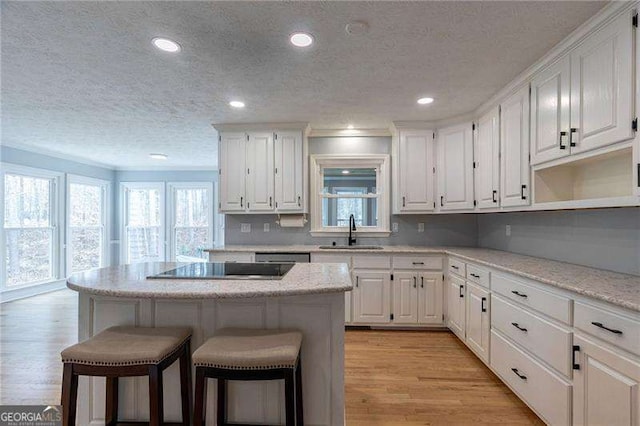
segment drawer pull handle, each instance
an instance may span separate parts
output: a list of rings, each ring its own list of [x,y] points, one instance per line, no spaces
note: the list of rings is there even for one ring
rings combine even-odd
[[[481,276],[473,273],[470,273],[471,276],[479,279],[480,277]]]
[[[580,350],[580,346],[578,345],[573,345],[572,350],[572,366],[573,370],[580,370],[580,365],[576,363],[576,352],[579,352]]]
[[[486,303],[487,299],[486,297],[482,297],[481,302],[481,312],[487,312]]]
[[[518,296],[524,298],[525,298],[529,297],[525,294],[519,292],[515,290],[512,290],[514,291],[510,291],[514,294]]]
[[[515,322],[510,323],[516,328],[521,331],[526,332],[528,331],[527,328],[526,328],[519,326],[519,324]]]
[[[459,287],[459,297],[462,298],[464,297],[463,291],[464,287],[465,286],[461,285]]]
[[[597,322],[591,322],[593,325],[600,328],[615,334],[622,335],[623,333],[621,330],[613,329],[607,327],[602,324],[603,323]]]
[[[452,268],[456,270],[460,269],[459,268],[458,266],[454,265],[450,265],[451,267]]]
[[[412,262],[413,265],[424,265],[424,262]]]
[[[527,380],[527,376],[523,374],[521,374],[517,368],[512,368],[511,370],[521,379],[526,381]]]

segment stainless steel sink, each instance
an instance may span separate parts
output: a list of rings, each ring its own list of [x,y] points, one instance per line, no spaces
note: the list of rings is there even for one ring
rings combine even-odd
[[[382,246],[366,245],[351,245],[353,246],[345,245],[326,245],[318,247],[321,249],[332,250],[382,250],[383,248]]]

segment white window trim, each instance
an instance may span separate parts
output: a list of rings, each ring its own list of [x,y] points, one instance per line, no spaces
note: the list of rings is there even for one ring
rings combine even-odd
[[[209,213],[208,217],[209,223],[209,237],[207,243],[209,248],[213,247],[215,224],[214,225],[216,212],[214,208],[214,190],[212,182],[169,182],[167,185],[167,207],[169,210],[167,213],[168,220],[167,225],[167,231],[169,234],[169,242],[168,246],[169,254],[169,260],[173,262],[176,261],[175,251],[176,247],[175,235],[174,230],[176,222],[176,206],[175,191],[178,189],[205,189],[208,193],[208,203]]]
[[[66,191],[66,210],[65,215],[66,219],[65,223],[66,231],[64,250],[66,260],[65,264],[66,268],[66,276],[72,275],[72,267],[71,262],[72,258],[71,237],[70,210],[70,203],[71,193],[70,188],[71,184],[76,184],[97,186],[101,187],[102,195],[102,206],[103,212],[101,220],[104,231],[104,238],[102,248],[102,261],[99,267],[103,267],[111,265],[110,241],[111,239],[111,208],[112,186],[110,181],[73,174],[67,174]]]
[[[159,238],[161,245],[161,251],[160,255],[161,261],[165,261],[167,249],[166,230],[166,213],[167,205],[166,201],[165,182],[121,182],[119,194],[120,202],[120,236],[121,240],[120,251],[120,264],[129,264],[128,253],[127,224],[127,210],[128,206],[126,200],[126,194],[128,190],[145,189],[157,189],[159,192],[161,208],[160,209],[160,233]]]
[[[390,199],[390,171],[389,167],[390,161],[389,155],[374,154],[364,155],[322,155],[310,155],[310,181],[311,195],[310,199],[311,213],[311,236],[346,236],[349,232],[348,227],[324,227],[322,223],[322,199],[321,195],[324,186],[323,177],[321,172],[323,168],[363,168],[370,167],[378,169],[377,184],[378,197],[377,211],[378,221],[376,227],[357,227],[356,235],[375,237],[391,235],[389,223],[390,219],[389,215]]]
[[[62,255],[62,243],[65,233],[64,209],[65,204],[64,181],[64,173],[8,163],[0,163],[0,208],[2,223],[0,223],[0,292],[13,291],[59,281],[64,271],[65,265],[65,259]],[[52,265],[52,275],[50,279],[26,283],[21,285],[13,286],[7,286],[7,272],[5,238],[4,226],[5,174],[13,174],[53,180],[51,199],[50,224],[53,230],[51,261]]]

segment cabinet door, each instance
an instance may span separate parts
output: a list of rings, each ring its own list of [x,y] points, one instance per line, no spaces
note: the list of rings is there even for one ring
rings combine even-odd
[[[393,288],[393,322],[400,324],[416,324],[418,319],[418,303],[417,274],[410,272],[396,272],[394,275],[394,280],[392,284]]]
[[[585,151],[632,138],[633,90],[633,42],[632,19],[630,15],[625,13],[590,36],[571,53],[571,117],[570,142],[572,154]]]
[[[398,168],[399,180],[398,199],[400,212],[432,211],[434,207],[433,193],[434,189],[433,171],[434,155],[434,143],[433,130],[418,130],[414,131],[401,131],[399,141],[399,163]]]
[[[500,107],[501,178],[500,191],[500,204],[505,207],[528,205],[530,201],[530,175],[531,177],[529,158],[529,87],[524,87],[503,102]]]
[[[303,212],[303,168],[304,164],[303,151],[303,141],[301,132],[289,131],[285,132],[277,132],[275,139],[275,207],[278,212]]]
[[[489,301],[489,293],[480,287],[467,282],[466,301],[466,342],[478,356],[486,362],[489,362],[489,346],[490,324]]]
[[[353,323],[389,323],[391,310],[391,294],[390,273],[386,271],[370,272],[354,271],[355,288],[352,292]]]
[[[220,202],[219,207],[221,212],[244,212],[246,208],[245,180],[246,176],[246,133],[222,133],[220,138],[219,149],[219,192]]]
[[[441,210],[450,210],[473,209],[473,158],[472,123],[468,123],[439,130],[437,147],[438,153],[438,159],[436,167],[438,174],[439,201]]]
[[[537,164],[563,157],[569,155],[570,104],[570,56],[565,56],[536,75],[531,84],[531,164]]]
[[[499,207],[499,151],[500,147],[499,110],[495,108],[479,120],[476,131],[476,136],[474,146],[474,150],[475,166],[474,170],[475,184],[475,194],[478,209],[489,208]]]
[[[448,278],[447,291],[447,326],[463,340],[465,335],[465,281],[455,276],[450,275]]]
[[[574,344],[580,348],[575,354],[579,369],[574,371],[573,386],[573,411],[574,425],[601,425],[634,426],[640,425],[640,363],[636,357],[632,359],[617,353],[610,347],[587,339],[577,334],[574,337]]]
[[[249,211],[274,211],[274,147],[273,134],[268,132],[262,132],[260,133],[250,133],[247,144],[247,207]]]
[[[442,274],[438,272],[429,273],[425,272],[419,274],[418,303],[418,323],[423,324],[436,324],[441,325],[443,322],[443,283]]]

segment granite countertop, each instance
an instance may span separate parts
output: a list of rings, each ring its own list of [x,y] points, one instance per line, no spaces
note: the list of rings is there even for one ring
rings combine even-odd
[[[207,250],[211,252],[273,252],[348,253],[355,255],[364,253],[393,254],[428,253],[452,255],[477,264],[483,265],[560,288],[635,311],[640,313],[640,276],[624,274],[600,269],[491,249],[459,247],[433,247],[387,246],[377,250],[329,249],[322,249],[318,246],[306,245],[293,245],[289,246],[229,246]]]
[[[146,279],[148,277],[174,268],[182,264],[173,262],[150,262],[102,268],[72,275],[67,279],[67,287],[78,292],[115,297],[189,299],[216,298],[243,298],[338,293],[352,290],[352,283],[347,264],[296,264],[281,280],[196,280]]]

